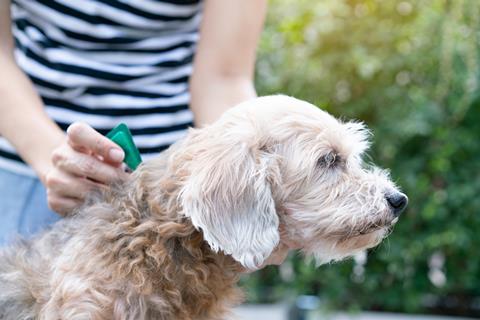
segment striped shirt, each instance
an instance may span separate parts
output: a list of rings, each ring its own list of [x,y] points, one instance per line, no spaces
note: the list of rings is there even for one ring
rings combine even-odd
[[[193,117],[189,107],[188,79],[192,70],[192,61],[197,41],[202,5],[200,0],[12,0],[12,31],[16,46],[15,57],[20,68],[30,77],[43,101],[47,114],[64,130],[74,121],[84,121],[104,135],[120,122],[126,123],[131,130],[135,141],[145,161],[156,155],[185,134],[187,127],[191,126]],[[0,167],[30,175],[34,172],[22,161],[13,148],[4,138],[0,137]]]

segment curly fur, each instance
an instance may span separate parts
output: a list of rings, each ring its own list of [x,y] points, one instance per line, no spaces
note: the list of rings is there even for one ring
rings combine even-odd
[[[302,101],[282,96],[273,96],[249,101],[234,108],[213,125],[202,129],[192,129],[187,136],[157,158],[140,166],[127,181],[117,184],[100,194],[93,195],[84,206],[46,232],[30,240],[22,240],[0,252],[0,319],[181,319],[223,319],[231,306],[239,303],[243,296],[235,286],[240,272],[262,268],[265,264],[281,262],[288,250],[299,249],[323,262],[338,260],[379,243],[395,220],[384,196],[397,190],[383,170],[365,170],[361,165],[361,154],[368,147],[366,131],[360,123],[341,123],[326,113]]]
[[[30,242],[22,242],[1,253],[0,273],[2,280],[0,295],[0,318],[11,319],[97,319],[214,319],[225,311],[225,307],[240,300],[240,296],[234,285],[239,273],[239,266],[230,256],[214,253],[203,240],[201,233],[195,229],[188,219],[178,215],[178,202],[167,199],[176,199],[179,191],[179,177],[165,175],[161,180],[151,181],[152,170],[156,173],[173,165],[167,163],[168,158],[166,153],[162,159],[142,166],[125,184],[116,185],[99,197],[91,198],[88,204],[75,215],[57,224],[52,230]]]

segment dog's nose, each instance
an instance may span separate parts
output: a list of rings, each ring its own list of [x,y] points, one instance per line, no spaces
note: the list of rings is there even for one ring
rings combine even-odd
[[[400,192],[395,192],[397,193],[388,194],[386,197],[387,202],[388,202],[392,209],[395,216],[399,216],[401,213],[406,207],[408,203],[408,197],[404,194]]]

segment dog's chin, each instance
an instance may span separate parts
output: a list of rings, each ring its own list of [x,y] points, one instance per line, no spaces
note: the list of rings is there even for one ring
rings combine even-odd
[[[378,234],[383,232],[388,235],[399,220],[399,217],[394,216],[390,210],[385,211],[380,217],[368,223],[363,224],[369,227],[364,227],[360,229],[349,232],[349,238],[351,238],[359,236],[373,234],[371,233]],[[344,239],[347,240],[349,239]]]
[[[337,247],[339,251],[344,252],[348,255],[351,255],[363,250],[371,248],[378,245],[389,233],[389,227],[385,226],[370,230],[368,233],[362,233],[342,240],[337,243]]]
[[[335,241],[329,240],[320,241],[316,249],[305,249],[304,251],[307,256],[314,256],[318,266],[327,263],[343,260],[352,256],[361,251],[377,246],[390,232],[390,227],[380,227],[376,229],[364,234],[351,235],[350,237],[341,239]]]

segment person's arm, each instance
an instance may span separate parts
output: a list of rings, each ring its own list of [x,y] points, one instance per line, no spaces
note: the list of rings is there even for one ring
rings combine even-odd
[[[0,134],[8,140],[15,148],[23,160],[31,166],[47,189],[48,205],[55,211],[64,215],[83,202],[85,196],[91,188],[99,187],[123,176],[123,172],[119,167],[123,158],[123,151],[112,142],[85,124],[75,124],[71,126],[66,136],[62,131],[47,115],[41,100],[30,80],[17,65],[14,58],[14,44],[11,31],[10,0],[2,0],[0,6]],[[100,161],[98,155],[102,156],[105,161]]]
[[[10,0],[0,2],[0,116],[0,134],[12,143],[20,155],[35,171],[43,181],[50,166],[50,154],[55,147],[60,144],[64,137],[62,131],[52,122],[44,111],[42,103],[31,82],[15,63],[13,54],[14,46],[11,33]]]
[[[257,45],[263,26],[267,5],[267,0],[206,0],[203,19],[200,31],[200,38],[194,61],[193,73],[190,80],[191,106],[197,126],[208,124],[218,119],[225,110],[243,101],[256,97],[256,93],[253,83],[256,51]]]

